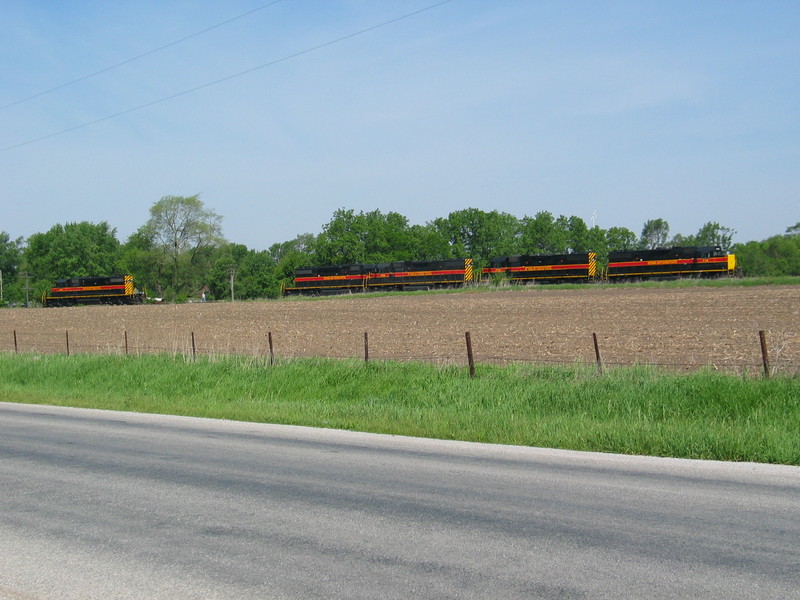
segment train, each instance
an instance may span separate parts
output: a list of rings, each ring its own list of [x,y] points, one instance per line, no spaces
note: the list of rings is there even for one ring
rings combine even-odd
[[[129,275],[106,276],[77,277],[56,280],[54,287],[44,293],[42,297],[42,306],[47,307],[54,307],[84,305],[89,304],[142,304],[147,294],[136,287],[133,276]]]
[[[594,252],[542,255],[517,255],[491,258],[487,267],[477,272],[470,257],[433,261],[406,261],[372,264],[349,264],[337,266],[307,266],[295,269],[293,285],[285,286],[282,291],[283,295],[325,295],[377,291],[396,291],[425,290],[462,287],[481,281],[503,280],[513,284],[620,282],[690,278],[709,278],[737,275],[739,270],[735,255],[725,252],[718,246],[696,246],[634,250],[611,251],[608,255],[608,264],[601,267]]]

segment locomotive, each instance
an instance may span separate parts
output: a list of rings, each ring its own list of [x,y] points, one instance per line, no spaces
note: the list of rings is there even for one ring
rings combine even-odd
[[[737,269],[736,257],[721,250],[720,246],[705,246],[701,247],[679,247],[629,251],[614,251],[609,253],[606,277],[609,281],[620,281],[644,279],[673,279],[685,277],[698,277],[707,278],[734,274]]]
[[[295,270],[294,285],[283,288],[283,295],[319,295],[388,290],[399,291],[436,289],[450,287],[461,287],[478,280],[487,281],[500,277],[514,284],[583,282],[587,283],[607,281],[614,282],[674,279],[692,277],[708,278],[735,275],[738,267],[735,255],[726,253],[718,246],[676,247],[666,249],[613,251],[609,253],[607,267],[601,270],[595,252],[548,255],[517,255],[492,258],[479,275],[474,272],[472,259],[467,258],[433,261],[406,261],[372,264],[353,264],[337,266],[302,267]]]
[[[596,252],[552,255],[523,255],[500,257],[491,259],[488,267],[482,270],[483,280],[499,277],[503,277],[512,283],[524,284],[529,283],[550,283],[583,282],[594,281],[597,276],[597,267]]]
[[[374,291],[407,291],[462,287],[473,280],[473,268],[472,259],[459,258],[429,261],[400,261],[371,264],[350,264],[338,266],[302,267],[295,270],[294,285],[283,288],[283,295],[319,295]]]
[[[59,279],[51,290],[43,294],[42,303],[44,307],[74,306],[80,304],[141,304],[145,298],[145,293],[136,289],[133,275],[116,275],[107,277],[75,277],[67,279]]]

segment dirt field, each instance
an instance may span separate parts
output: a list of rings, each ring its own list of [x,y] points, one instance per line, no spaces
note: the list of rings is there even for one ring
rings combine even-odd
[[[800,286],[659,289],[620,288],[561,290],[539,287],[516,291],[376,297],[367,295],[324,299],[120,307],[102,306],[44,309],[10,309],[0,311],[0,351],[13,352],[15,331],[18,351],[65,352],[68,337],[71,352],[124,352],[126,331],[129,352],[191,352],[192,332],[198,354],[267,353],[267,334],[271,332],[277,357],[313,356],[364,357],[364,332],[368,332],[370,358],[416,359],[462,364],[466,362],[465,332],[470,331],[477,362],[531,361],[553,363],[594,362],[593,331],[597,334],[603,361],[608,364],[644,363],[693,368],[709,364],[726,369],[759,368],[761,358],[758,330],[766,330],[771,362],[784,372],[797,373],[800,368]]]

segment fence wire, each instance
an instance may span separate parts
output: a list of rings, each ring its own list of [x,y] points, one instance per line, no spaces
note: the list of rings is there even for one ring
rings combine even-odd
[[[375,361],[420,362],[449,366],[465,366],[470,363],[466,347],[463,352],[427,353],[409,352],[397,353],[373,343],[368,347],[365,338],[363,347],[351,341],[329,351],[281,351],[281,339],[275,339],[273,349],[266,339],[255,338],[233,339],[218,335],[206,340],[193,332],[175,333],[161,344],[154,343],[151,335],[145,332],[125,331],[111,338],[99,340],[94,332],[74,331],[50,332],[16,330],[0,337],[0,352],[14,353],[65,354],[135,355],[167,354],[184,356],[189,358],[223,356],[251,356],[285,360],[305,358],[356,359]],[[754,335],[753,347],[749,353],[752,358],[740,358],[704,356],[705,360],[665,360],[654,357],[638,357],[635,361],[618,359],[619,348],[604,341],[601,355],[597,357],[589,339],[585,348],[577,349],[573,355],[542,355],[535,352],[525,353],[497,354],[485,349],[492,341],[473,341],[474,351],[473,361],[477,364],[494,365],[529,364],[554,365],[596,364],[600,369],[642,366],[673,372],[693,372],[704,370],[751,375],[763,373],[795,377],[800,376],[800,363],[786,356],[786,347],[798,342],[795,336],[783,334],[766,356],[759,352],[758,337]]]

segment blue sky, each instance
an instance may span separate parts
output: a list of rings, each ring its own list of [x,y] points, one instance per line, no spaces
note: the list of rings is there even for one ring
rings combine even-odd
[[[736,229],[735,241],[766,239],[800,220],[800,1],[503,1],[454,0],[346,39],[351,35],[434,5],[438,0],[283,0],[268,6],[270,0],[32,2],[7,0],[0,9],[0,230],[22,238],[64,222],[109,222],[122,241],[147,221],[150,207],[164,195],[199,195],[207,207],[221,215],[227,240],[260,250],[305,232],[318,233],[336,209],[396,211],[418,225],[468,207],[507,212],[520,217],[541,211],[578,216],[601,227],[622,226],[639,233],[646,219],[664,218],[674,233],[693,234],[708,220]],[[170,44],[167,48],[35,98],[18,101]],[[266,66],[190,93],[183,92],[262,66]]]

